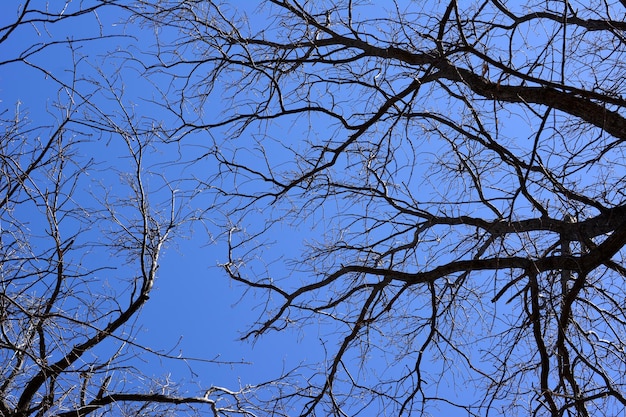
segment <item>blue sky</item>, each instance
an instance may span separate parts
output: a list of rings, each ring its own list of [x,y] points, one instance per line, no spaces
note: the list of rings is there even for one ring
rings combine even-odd
[[[179,35],[168,30],[124,22],[113,7],[53,25],[31,24],[19,28],[0,48],[3,61],[32,50],[31,45],[48,45],[28,58],[29,64],[14,62],[0,65],[0,111],[27,116],[34,129],[31,138],[46,138],[64,112],[56,103],[78,110],[72,132],[78,144],[76,170],[93,163],[77,185],[76,202],[97,209],[105,200],[119,204],[119,217],[130,224],[137,216],[132,206],[133,190],[124,179],[135,169],[128,150],[135,151],[135,142],[121,140],[121,135],[98,134],[94,126],[109,117],[107,128],[127,129],[133,124],[145,130],[145,137],[154,140],[145,153],[143,177],[155,215],[165,219],[172,213],[185,220],[201,215],[203,222],[185,221],[168,243],[162,256],[155,288],[136,323],[136,342],[168,355],[191,358],[183,362],[145,353],[130,362],[146,374],[179,382],[194,395],[214,384],[232,389],[273,379],[299,365],[320,380],[349,325],[300,310],[288,319],[309,318],[295,323],[286,320],[287,328],[256,339],[238,340],[283,300],[245,287],[229,278],[221,266],[227,262],[227,232],[230,226],[247,266],[241,272],[291,288],[313,280],[350,258],[350,252],[329,255],[312,249],[345,240],[362,246],[395,233],[397,238],[378,245],[385,248],[411,241],[416,216],[394,213],[383,199],[338,195],[321,200],[323,185],[310,192],[320,199],[309,201],[305,192],[291,194],[274,206],[271,198],[262,199],[229,220],[224,214],[243,202],[223,200],[218,188],[254,193],[264,190],[263,182],[240,173],[218,177],[218,167],[210,153],[236,154],[238,163],[264,171],[265,158],[281,175],[294,175],[317,154],[308,144],[346,138],[338,122],[322,114],[260,122],[237,136],[234,128],[201,129],[160,142],[180,120],[164,108],[164,97],[175,91],[167,74],[145,76],[140,61],[153,63],[157,37],[170,42]],[[443,207],[451,212],[493,216],[451,166],[456,163],[450,144],[462,136],[436,122],[405,130],[417,137],[405,137],[382,120],[363,139],[363,155],[377,138],[388,139],[394,156],[383,171],[389,172],[390,194],[409,202],[411,197],[425,207]],[[364,334],[361,346],[345,358],[362,380],[384,379],[401,368],[410,369],[415,356],[398,354],[406,346],[419,347],[426,335],[414,330],[411,321],[430,317],[426,289],[416,286],[407,292],[401,310]],[[457,341],[489,372],[493,366],[486,357],[504,347],[476,342],[484,332],[494,334],[519,320],[516,303],[487,303],[484,295],[497,292],[494,277],[475,273],[464,297],[470,301],[447,326],[463,328],[465,339]],[[98,271],[96,278],[122,294],[124,280],[135,265],[106,246],[122,234],[123,225],[103,220],[98,228],[87,228],[73,257],[88,266],[108,265],[118,269]],[[191,120],[217,121],[226,113],[246,112],[256,96],[266,94],[261,82],[232,101],[224,96],[242,89],[236,74],[229,76],[202,100],[203,89],[184,91],[201,97],[180,111]],[[522,106],[501,104],[496,115],[488,112],[494,103],[484,99],[475,105],[485,107],[485,127],[496,132],[497,139],[521,155],[529,154],[538,116]],[[441,227],[427,231],[419,250],[401,264],[409,270],[450,260],[450,252],[476,249],[467,229],[458,233],[459,242]],[[454,383],[465,379],[466,364],[441,361],[460,357],[447,350],[425,356],[432,390],[469,401],[476,400],[471,389],[454,393]],[[337,99],[337,106],[353,123],[385,99],[381,93],[362,98],[342,84],[320,84],[307,92],[320,101]],[[517,179],[511,169],[493,156],[480,162],[490,196],[506,196]],[[474,121],[446,91],[428,85],[416,100],[434,113],[463,117],[470,129]],[[344,154],[330,172],[346,184],[373,181],[357,152]],[[380,68],[371,68],[371,76],[391,91],[399,91],[414,79],[412,68],[399,66],[377,79]],[[46,227],[40,207],[27,206],[17,215],[29,224],[35,246],[46,239]],[[547,33],[520,25],[514,48],[542,43]],[[514,219],[534,215],[527,200],[520,196],[509,212]],[[0,5],[0,26],[12,20],[19,3],[13,0]],[[460,153],[488,158],[488,153],[461,139],[455,144]],[[248,21],[253,31],[268,23],[263,14],[253,10]],[[202,54],[202,43],[174,50],[187,58]],[[296,106],[300,91],[286,81],[287,106]],[[384,6],[363,7],[366,18],[385,16]],[[310,304],[333,297],[332,287],[311,295]],[[66,235],[90,222],[68,218]],[[539,149],[552,162],[566,157],[551,149]],[[583,187],[586,172],[571,174],[570,179]],[[56,80],[75,85],[82,97],[61,86]],[[354,317],[357,306],[353,311],[338,309],[332,313]],[[206,67],[198,67],[194,81],[206,76]],[[360,356],[367,358],[368,369],[358,367]],[[510,250],[522,252],[522,238]],[[369,220],[362,220],[364,210],[374,214]],[[526,51],[516,56],[522,66]],[[73,38],[73,54],[65,41]],[[370,222],[390,216],[394,221]],[[498,286],[510,278],[499,276]],[[183,81],[175,80],[174,87],[182,87]],[[294,264],[299,257],[311,261]],[[70,2],[68,12],[80,3]],[[456,207],[449,201],[464,201]],[[253,2],[242,3],[251,10]]]
[[[261,312],[258,307],[265,301],[246,294],[241,286],[230,281],[219,265],[227,256],[225,244],[218,243],[219,230],[211,224],[225,221],[217,211],[205,224],[181,229],[179,235],[168,244],[162,258],[155,288],[137,323],[137,342],[159,352],[200,359],[196,361],[163,360],[155,355],[145,354],[135,364],[147,374],[185,383],[193,381],[188,387],[190,395],[198,395],[211,384],[236,389],[241,385],[254,384],[280,376],[283,371],[312,358],[319,359],[320,349],[312,333],[304,340],[303,332],[287,332],[253,342],[239,340]],[[33,138],[48,134],[62,111],[55,108],[55,101],[67,103],[70,99],[52,76],[70,84],[74,76],[79,80],[79,91],[89,91],[88,80],[103,84],[105,79],[114,84],[124,103],[144,123],[167,121],[169,115],[148,101],[155,96],[149,92],[152,86],[141,76],[135,63],[122,61],[131,53],[142,53],[153,47],[154,38],[149,29],[140,30],[135,25],[120,23],[120,17],[106,9],[53,25],[32,24],[19,27],[0,48],[0,57],[11,59],[50,42],[67,39],[96,38],[85,42],[74,42],[75,54],[71,54],[66,44],[51,45],[28,57],[29,65],[17,62],[0,66],[0,105],[5,115],[15,112],[27,118],[32,126],[42,126]],[[90,194],[97,196],[108,190],[112,199],[125,197],[129,191],[119,176],[132,169],[125,144],[117,138],[81,137],[84,143],[77,147],[79,164],[93,159],[97,168],[79,185],[86,204],[97,204]],[[162,175],[180,187],[180,204],[195,191],[186,189],[192,182],[177,183],[179,179],[206,174],[208,178],[214,174],[209,163],[200,163],[191,168],[168,164],[173,161],[180,162],[179,147],[174,145],[156,147],[146,160],[148,188],[153,188],[152,201],[158,205],[160,199],[167,200],[168,191],[160,188],[165,184]],[[35,207],[22,207],[18,215],[27,218],[33,234],[45,237],[46,224]],[[110,94],[94,98],[99,111],[116,116],[121,116]],[[1,25],[11,22],[17,12],[19,1],[6,1],[0,7]],[[197,193],[191,211],[207,209],[212,203],[212,197]],[[185,143],[184,158],[192,157],[206,145],[200,138],[197,144]],[[104,259],[85,256],[88,262],[108,262]],[[124,274],[122,260],[111,258]],[[76,74],[71,72],[73,58],[78,61]],[[101,33],[115,35],[106,39],[96,39]],[[109,52],[116,52],[116,59],[105,60]],[[70,2],[68,11],[80,5]],[[288,242],[282,248],[293,248],[293,242]],[[46,2],[33,2],[44,8]],[[110,75],[119,69],[116,77]],[[219,107],[209,106],[215,112]]]
[[[207,220],[202,226],[183,227],[166,248],[161,261],[155,289],[137,321],[136,341],[155,350],[202,360],[185,362],[164,359],[146,353],[132,363],[147,374],[187,384],[191,394],[197,394],[211,384],[236,389],[241,385],[254,384],[273,379],[299,365],[323,366],[336,347],[331,334],[340,329],[337,324],[312,321],[302,328],[295,327],[254,340],[239,341],[264,311],[267,294],[246,289],[229,279],[219,265],[225,261],[227,253],[221,228],[225,221],[219,209],[212,213],[213,196],[208,192],[189,189],[193,178],[205,178],[209,184],[216,170],[209,159],[190,165],[183,164],[209,149],[213,138],[227,131],[186,136],[182,149],[176,143],[156,146],[147,157],[145,178],[155,206],[167,214],[170,189],[164,186],[167,181],[179,192],[175,200],[177,204],[188,203],[188,213],[208,209]],[[23,27],[1,46],[0,56],[14,56],[28,49],[30,45],[68,38],[97,37],[102,33],[115,36],[75,43],[76,53],[72,56],[65,44],[49,47],[31,57],[30,61],[70,84],[74,74],[82,88],[89,88],[89,82],[102,83],[110,81],[126,110],[133,111],[141,125],[168,124],[172,117],[158,105],[160,98],[148,81],[142,77],[139,65],[128,58],[146,53],[154,47],[154,34],[149,27],[139,28],[132,24],[120,24],[118,16],[104,11],[46,27],[38,24]],[[325,241],[325,234],[350,229],[347,218],[339,226],[328,223],[340,211],[353,210],[358,215],[359,204],[351,207],[339,198],[335,205],[326,203],[323,211],[315,211],[303,220],[293,219],[285,224],[274,224],[270,233],[259,238],[258,243],[265,247],[249,265],[251,273],[270,274],[288,284],[292,278],[299,284],[299,267],[287,261],[306,249],[307,241]],[[69,101],[63,89],[40,71],[20,63],[0,66],[0,93],[3,108],[13,111],[18,104],[34,125],[53,125],[58,114],[54,107],[55,100]],[[132,168],[125,145],[119,138],[88,137],[80,147],[81,161],[95,159],[98,168],[81,186],[96,197],[106,189],[112,198],[125,199],[129,191],[120,178]],[[289,146],[300,150],[307,146],[301,140],[309,135],[322,138],[328,135],[325,119],[315,117],[307,122],[301,119],[272,123],[258,136],[245,138],[248,147],[237,152],[241,162],[258,160],[258,150],[254,146],[255,141],[266,149],[275,164],[287,168],[294,163]],[[247,216],[241,226],[251,233],[264,228],[269,216],[281,217],[282,207],[271,210],[259,210],[258,216]],[[121,118],[121,109],[109,93],[94,98],[100,112]],[[369,362],[382,376],[386,376],[386,361],[393,361],[382,348],[368,351]],[[211,96],[204,111],[218,115],[224,109],[218,93]],[[18,2],[3,2],[2,16],[13,16]],[[439,149],[431,149],[422,156],[435,159]],[[351,161],[341,161],[336,170],[349,169]],[[76,74],[71,73],[72,59],[78,59]],[[372,334],[377,343],[386,343],[384,337]],[[111,259],[123,271],[124,260]],[[265,20],[254,21],[254,14],[250,24],[263,26]],[[33,228],[42,227],[33,215]],[[96,204],[86,192],[85,202]],[[107,262],[94,254],[93,262]],[[240,186],[255,188],[255,183],[244,183]],[[350,91],[338,92],[348,99]],[[429,166],[423,160],[421,170]],[[158,36],[172,36],[161,32]],[[106,54],[115,51],[112,58]]]

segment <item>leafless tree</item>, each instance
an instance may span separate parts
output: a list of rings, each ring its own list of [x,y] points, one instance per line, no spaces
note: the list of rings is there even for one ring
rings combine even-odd
[[[101,45],[115,46],[125,33],[111,33],[99,16],[107,14],[128,18],[113,2],[96,0],[79,2],[26,1],[2,4],[4,19],[16,18],[0,29],[1,71],[3,91],[0,140],[0,413],[1,417],[115,415],[163,415],[203,413],[207,415],[252,415],[244,405],[247,388],[234,391],[212,386],[191,394],[170,380],[158,380],[140,370],[138,357],[155,356],[164,361],[194,361],[137,343],[138,315],[150,296],[164,246],[174,237],[180,227],[200,219],[190,204],[193,194],[180,178],[171,179],[164,173],[167,162],[154,156],[166,150],[159,124],[135,112],[132,100],[126,97],[121,71],[97,55]],[[22,73],[20,90],[29,98],[36,89],[37,98],[8,102],[8,73]]]
[[[207,146],[203,157],[219,162],[220,174],[205,183],[219,193],[229,218],[224,230],[231,248],[224,266],[230,276],[267,298],[262,315],[246,339],[289,328],[317,329],[326,357],[316,366],[307,364],[294,375],[292,389],[278,392],[274,400],[295,415],[419,415],[455,406],[466,415],[538,415],[561,416],[618,415],[626,410],[626,333],[624,245],[626,241],[625,93],[626,1],[513,1],[496,0],[397,2],[268,0],[252,7],[229,2],[164,0],[144,3],[137,11],[146,24],[178,34],[170,43],[165,38],[144,62],[147,74],[167,81],[162,103],[180,122],[169,133],[182,142],[202,136]]]

